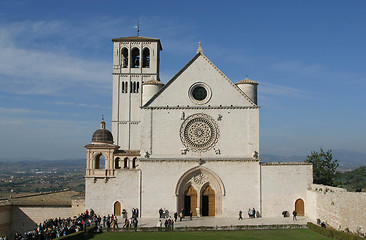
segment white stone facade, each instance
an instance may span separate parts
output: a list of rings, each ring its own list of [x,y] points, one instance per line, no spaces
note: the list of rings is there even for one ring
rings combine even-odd
[[[115,211],[116,204],[130,213],[132,208],[139,208],[141,217],[157,217],[159,208],[168,209],[170,213],[184,211],[187,215],[191,210],[194,215],[223,217],[236,216],[239,210],[245,212],[250,208],[254,208],[264,217],[281,216],[283,211],[292,212],[295,208],[295,202],[300,199],[303,210],[307,203],[307,188],[312,182],[312,165],[298,163],[286,164],[260,164],[259,147],[259,107],[257,103],[257,83],[248,79],[241,81],[236,85],[221,72],[203,53],[201,46],[191,61],[165,85],[159,81],[159,54],[162,49],[159,39],[140,37],[114,39],[113,102],[112,127],[113,139],[96,140],[87,146],[87,160],[85,208],[92,208],[99,214],[121,214]],[[100,166],[100,156],[105,156],[105,168]],[[99,131],[107,131],[102,127]]]

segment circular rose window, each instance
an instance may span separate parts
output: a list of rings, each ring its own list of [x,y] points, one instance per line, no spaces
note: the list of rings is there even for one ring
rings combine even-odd
[[[211,89],[209,88],[207,84],[201,82],[197,82],[190,87],[189,92],[189,96],[192,101],[197,104],[203,104],[207,103],[210,99],[211,97]]]
[[[205,114],[195,114],[188,117],[183,123],[180,130],[180,135],[182,143],[188,148],[194,151],[202,152],[207,151],[213,147],[217,142],[219,135],[219,131],[218,127],[213,118]]]

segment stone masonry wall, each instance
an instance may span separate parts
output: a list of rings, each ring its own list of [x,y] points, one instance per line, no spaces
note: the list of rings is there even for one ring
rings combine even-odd
[[[0,236],[3,235],[5,235],[9,237],[10,230],[11,218],[11,207],[9,206],[1,206],[0,209]]]
[[[352,232],[359,232],[366,233],[366,193],[362,192],[358,193],[354,192],[347,192],[345,189],[316,184],[312,184],[308,191],[308,196],[314,200],[316,200],[312,210],[312,218],[320,219],[328,224],[332,227],[339,230],[344,230],[347,228]]]
[[[52,218],[67,218],[72,216],[72,207],[12,207],[11,214],[12,223],[11,225],[10,236],[14,236],[16,232],[23,234],[25,231],[32,230],[40,223],[43,223],[44,220]]]

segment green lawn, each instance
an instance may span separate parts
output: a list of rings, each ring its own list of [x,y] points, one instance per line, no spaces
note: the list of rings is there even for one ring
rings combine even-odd
[[[172,240],[202,240],[206,239],[213,240],[224,240],[228,239],[239,240],[253,240],[260,239],[281,240],[285,239],[294,240],[321,240],[330,239],[312,231],[307,229],[296,229],[292,230],[258,230],[236,231],[211,231],[189,232],[114,232],[108,232],[96,235],[92,238],[87,239],[100,240],[105,240],[103,239],[112,240],[134,239],[143,240],[165,240],[163,239]]]

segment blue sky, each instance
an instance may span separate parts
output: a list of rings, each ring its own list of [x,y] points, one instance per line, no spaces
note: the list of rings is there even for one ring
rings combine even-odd
[[[309,0],[304,1],[108,1],[26,1],[0,0],[0,146],[1,158],[33,158],[52,159],[85,158],[84,145],[90,142],[92,133],[98,128],[102,113],[110,130],[112,95],[112,38],[133,36],[137,34],[133,27],[139,20],[141,24],[141,35],[161,39],[163,50],[161,54],[161,81],[166,82],[172,77],[195,55],[198,43],[202,42],[205,55],[234,82],[244,79],[247,75],[259,83],[258,103],[261,107],[260,114],[260,152],[284,155],[305,155],[322,147],[326,149],[346,149],[365,153],[366,53],[366,1]]]

